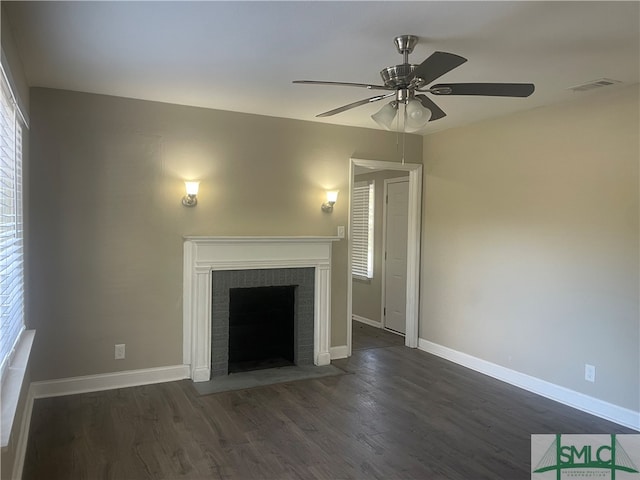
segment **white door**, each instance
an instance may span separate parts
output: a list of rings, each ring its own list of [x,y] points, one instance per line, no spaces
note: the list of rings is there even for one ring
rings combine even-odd
[[[384,270],[383,316],[385,328],[404,334],[406,329],[407,256],[408,220],[408,201],[409,185],[408,178],[385,180],[386,200]]]

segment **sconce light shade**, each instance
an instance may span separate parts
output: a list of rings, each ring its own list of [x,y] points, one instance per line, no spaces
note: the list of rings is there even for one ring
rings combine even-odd
[[[412,99],[407,102],[405,110],[406,114],[405,123],[405,129],[410,132],[417,131],[426,126],[430,119],[432,113],[429,109],[424,107],[420,101],[416,99]]]
[[[336,203],[339,191],[335,190],[333,191],[327,191],[326,194],[326,198],[327,198],[326,202],[322,204],[322,211],[327,213],[331,213],[333,210],[334,204]]]
[[[392,101],[381,108],[378,112],[371,116],[374,121],[384,128],[388,130],[392,130],[392,123],[397,114],[398,106],[398,102]]]
[[[199,190],[199,181],[185,181],[185,183],[186,191],[187,195],[197,195]]]
[[[185,181],[186,195],[182,198],[182,203],[184,206],[191,207],[197,205],[197,196],[199,189],[199,181]]]

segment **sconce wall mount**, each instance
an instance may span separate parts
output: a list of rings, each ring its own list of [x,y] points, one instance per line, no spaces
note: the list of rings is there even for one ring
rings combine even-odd
[[[183,206],[188,207],[193,207],[197,205],[197,196],[199,188],[199,181],[185,181],[186,195],[182,198],[182,202]]]
[[[338,191],[327,191],[326,194],[327,199],[325,203],[322,204],[321,208],[323,212],[328,213],[332,213],[338,196]]]

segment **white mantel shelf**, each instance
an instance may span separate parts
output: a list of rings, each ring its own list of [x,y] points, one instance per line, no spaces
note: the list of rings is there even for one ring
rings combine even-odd
[[[191,377],[194,381],[208,381],[210,377],[211,351],[211,272],[218,270],[231,270],[311,267],[315,269],[314,304],[314,362],[317,366],[330,364],[329,343],[330,339],[331,283],[331,243],[342,239],[335,236],[184,236],[183,316],[183,362],[190,367]]]
[[[183,237],[185,241],[220,243],[234,242],[249,243],[289,243],[293,242],[298,243],[308,243],[334,241],[342,240],[342,238],[335,236],[190,236],[188,235]]]

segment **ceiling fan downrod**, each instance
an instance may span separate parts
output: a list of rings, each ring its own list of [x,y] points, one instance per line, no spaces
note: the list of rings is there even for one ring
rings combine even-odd
[[[417,36],[411,35],[403,35],[395,37],[394,41],[399,54],[403,54],[403,63],[408,65],[408,55],[412,53],[419,39]]]
[[[418,66],[409,63],[408,55],[413,51],[419,40],[419,37],[412,35],[402,35],[394,38],[394,42],[398,52],[403,55],[403,63],[401,64],[387,67],[379,72],[386,87],[399,90],[404,89],[413,89],[423,87],[424,83],[419,77],[415,77],[411,74]],[[398,93],[398,101],[403,94]]]

